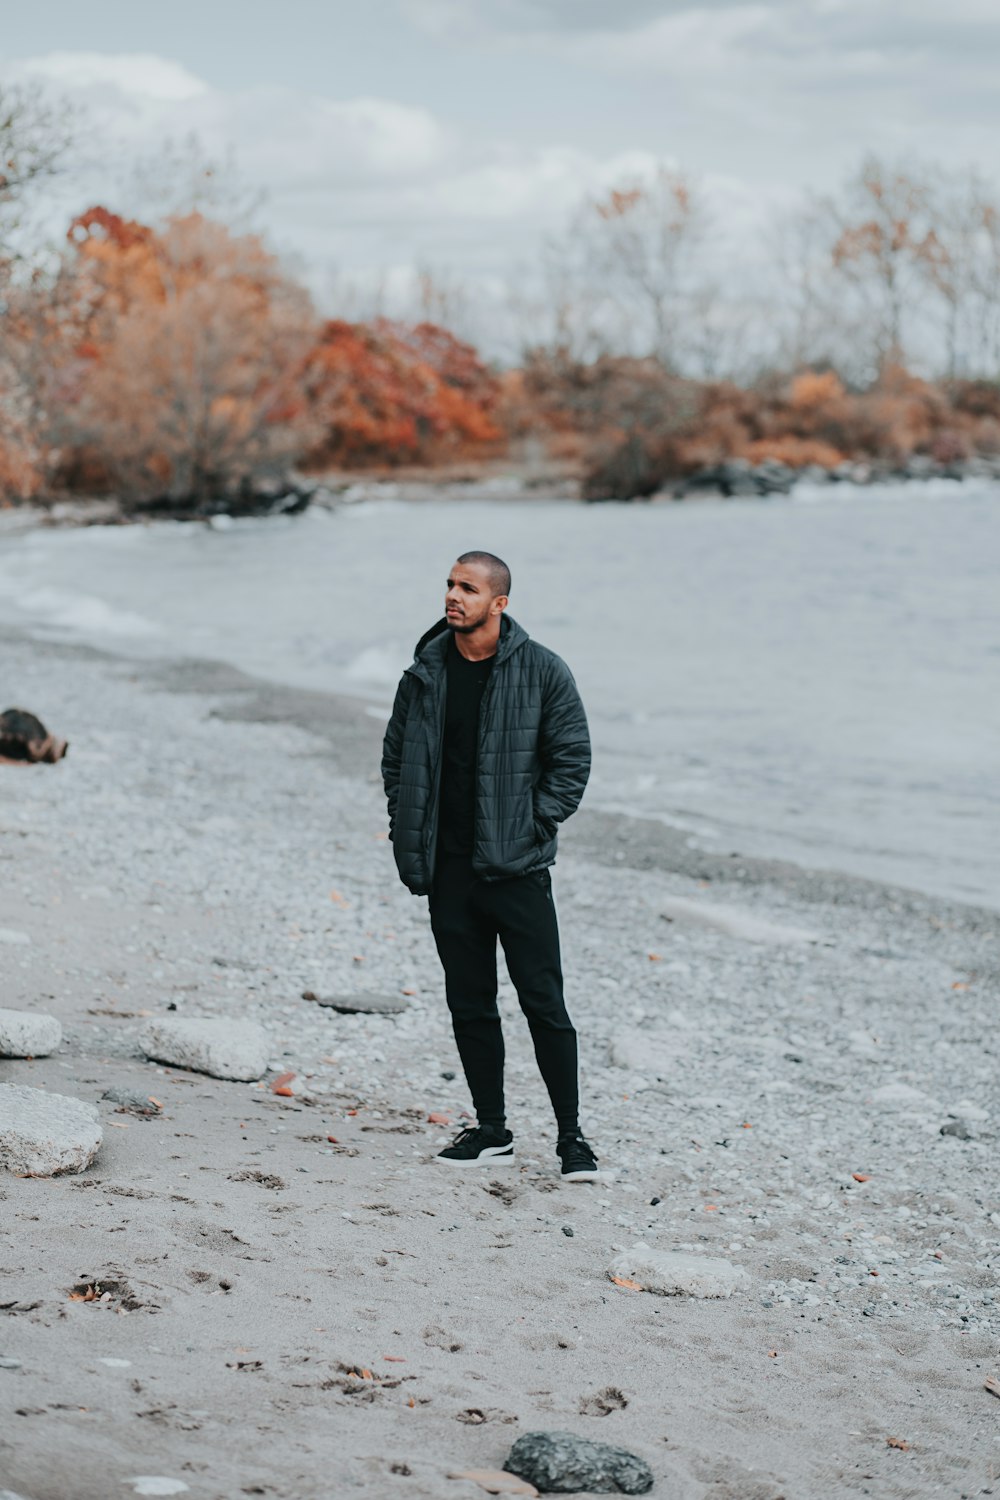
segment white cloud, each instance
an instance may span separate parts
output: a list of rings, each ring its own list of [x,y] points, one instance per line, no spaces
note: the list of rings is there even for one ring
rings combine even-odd
[[[109,54],[93,52],[54,51],[13,65],[7,71],[11,76],[38,77],[75,92],[86,92],[110,89],[116,90],[124,96],[133,96],[153,101],[172,103],[188,101],[208,93],[207,84],[174,61],[150,54]]]
[[[426,109],[379,98],[333,99],[276,87],[226,91],[216,88],[165,58],[61,52],[21,61],[6,76],[43,79],[82,104],[96,131],[89,160],[62,189],[75,195],[69,214],[99,200],[122,213],[143,213],[144,204],[122,200],[131,185],[128,164],[155,151],[166,141],[196,136],[208,159],[232,159],[250,187],[265,189],[264,218],[280,242],[310,257],[356,268],[406,257],[454,264],[454,248],[465,262],[498,269],[512,249],[536,244],[541,234],[558,226],[586,192],[600,190],[625,175],[649,175],[656,167],[651,152],[618,153],[602,158],[570,146],[542,145],[516,149],[484,139],[462,138]]]

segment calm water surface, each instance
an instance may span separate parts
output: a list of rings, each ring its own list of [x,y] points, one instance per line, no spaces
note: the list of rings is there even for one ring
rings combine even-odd
[[[478,546],[499,553],[513,568],[511,612],[533,634],[567,658],[590,713],[595,746],[591,803],[665,818],[708,848],[783,855],[806,864],[868,874],[1000,907],[1000,488],[940,485],[935,488],[818,491],[788,500],[625,507],[526,502],[365,503],[336,512],[210,528],[194,524],[36,533],[0,542],[0,619],[137,655],[211,655],[277,681],[365,696],[382,713],[417,638],[440,614],[446,570],[459,552]],[[64,732],[55,704],[39,707]]]

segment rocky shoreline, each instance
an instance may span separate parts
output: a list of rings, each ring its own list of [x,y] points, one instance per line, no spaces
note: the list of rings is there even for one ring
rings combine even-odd
[[[469,1500],[486,1492],[470,1471],[499,1471],[518,1436],[547,1429],[626,1448],[654,1473],[653,1493],[702,1500],[988,1493],[997,1468],[1000,1211],[995,1167],[1000,1100],[992,1039],[1000,979],[998,914],[836,873],[697,849],[681,831],[584,809],[567,827],[555,876],[570,1005],[581,1033],[584,1122],[607,1176],[593,1188],[560,1183],[548,1111],[510,984],[501,983],[517,1170],[446,1179],[432,1156],[466,1110],[424,906],[396,882],[376,767],[382,726],[355,701],[269,685],[212,662],[141,663],[5,631],[2,637],[9,690],[70,736],[73,750],[58,766],[0,766],[3,1007],[55,1016],[64,1040],[49,1058],[0,1059],[0,1082],[66,1094],[98,1110],[104,1141],[87,1171],[43,1179],[0,1174],[0,1391],[0,1483],[26,1500],[103,1500],[111,1494],[271,1495],[296,1500],[337,1492]],[[147,1058],[146,1030],[169,1017],[256,1023],[269,1039],[264,1078],[236,1083]],[[675,1256],[727,1264],[730,1296],[668,1295]],[[351,1014],[302,997],[363,992],[406,997],[405,1009]],[[153,1095],[156,1112],[138,1113],[122,1100]]]
[[[830,469],[814,463],[797,469],[776,460],[729,459],[674,478],[653,495],[620,499],[582,500],[579,480],[566,471],[503,471],[482,475],[409,474],[399,478],[358,474],[317,480],[300,476],[257,492],[240,503],[227,498],[194,505],[172,503],[125,510],[115,498],[57,497],[0,511],[0,533],[12,534],[35,525],[63,527],[72,526],[145,524],[160,520],[224,525],[239,518],[296,515],[311,507],[330,510],[371,500],[391,500],[413,504],[439,500],[562,501],[577,503],[665,503],[703,499],[738,499],[791,496],[799,486],[829,488],[909,484],[917,492],[927,482],[943,480],[958,482],[1000,481],[1000,455],[941,463],[925,455],[914,455],[902,463],[846,461]]]

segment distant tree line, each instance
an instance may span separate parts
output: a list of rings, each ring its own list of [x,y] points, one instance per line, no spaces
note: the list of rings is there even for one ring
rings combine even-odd
[[[1000,204],[983,178],[867,159],[838,194],[811,202],[783,223],[750,280],[719,258],[720,232],[699,184],[665,167],[651,180],[627,182],[582,205],[563,236],[544,250],[534,293],[511,304],[527,331],[515,367],[500,372],[443,324],[468,294],[424,276],[422,302],[438,319],[321,320],[304,289],[254,233],[239,232],[203,207],[142,224],[98,205],[74,217],[62,247],[25,245],[24,209],[64,161],[73,126],[65,114],[9,88],[0,92],[0,501],[69,493],[112,493],[134,508],[251,497],[296,467],[322,471],[423,464],[515,453],[528,437],[578,474],[589,497],[648,495],[670,481],[733,462],[835,471],[847,464],[902,469],[915,458],[944,469],[978,458],[1000,464]]]

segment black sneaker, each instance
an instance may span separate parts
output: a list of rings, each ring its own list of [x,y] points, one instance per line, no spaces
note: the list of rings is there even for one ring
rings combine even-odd
[[[499,1132],[488,1127],[476,1126],[461,1130],[452,1144],[437,1154],[437,1161],[461,1167],[480,1165],[497,1165],[512,1164],[514,1160],[513,1135],[509,1130]]]
[[[563,1179],[569,1181],[590,1181],[598,1178],[597,1157],[581,1133],[577,1131],[560,1138],[557,1144],[556,1151],[561,1160],[561,1174]]]

